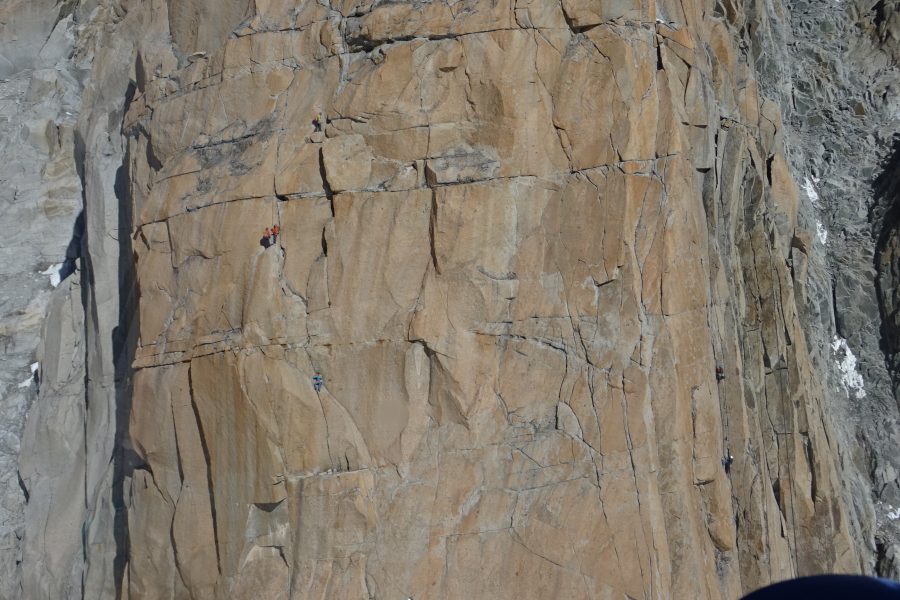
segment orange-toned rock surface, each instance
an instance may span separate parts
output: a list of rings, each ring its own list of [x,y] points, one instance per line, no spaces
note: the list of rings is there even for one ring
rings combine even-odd
[[[187,67],[146,78],[128,108],[129,156],[155,156],[156,168],[132,168],[139,331],[130,437],[143,462],[130,483],[128,583],[135,597],[311,597],[356,598],[727,597],[797,573],[859,568],[817,385],[796,313],[792,274],[785,263],[796,228],[797,188],[786,174],[775,128],[759,114],[764,101],[723,24],[699,5],[472,1],[456,5],[308,6],[299,12],[278,3],[265,7],[234,37]],[[283,232],[272,248],[259,244],[263,229],[277,222]],[[320,110],[329,118],[322,135],[310,123]],[[729,451],[736,457],[729,477],[720,461]],[[726,365],[726,380],[716,383],[715,363]],[[318,372],[326,384],[316,393],[311,378]]]
[[[28,459],[23,486],[49,485],[51,497],[29,506],[23,597],[74,597],[109,598],[273,598],[311,599],[734,598],[771,582],[803,574],[870,570],[868,499],[851,497],[856,472],[804,333],[808,258],[816,249],[797,217],[802,198],[785,153],[780,109],[763,95],[739,32],[746,14],[699,0],[462,0],[456,3],[298,2],[159,1],[122,3],[95,33],[94,77],[84,92],[94,110],[79,117],[89,157],[82,185],[108,199],[88,215],[88,247],[95,275],[86,312],[63,310],[64,323],[94,322],[110,333],[88,338],[87,394],[106,403],[85,410],[78,446],[84,515],[59,524],[60,498],[78,486],[46,476],[42,465],[59,463],[58,450]],[[26,436],[34,449],[47,425],[33,416]],[[65,540],[86,540],[78,548],[33,533],[42,528]],[[262,231],[277,224],[282,232],[270,246]]]

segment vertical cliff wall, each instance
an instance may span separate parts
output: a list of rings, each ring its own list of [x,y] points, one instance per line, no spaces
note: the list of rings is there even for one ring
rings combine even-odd
[[[873,220],[877,234],[875,250],[876,284],[881,316],[882,348],[885,354],[887,366],[891,376],[895,398],[900,397],[900,346],[898,342],[900,331],[900,285],[900,194],[900,154],[895,144],[894,151],[876,183],[876,197],[878,201],[875,207]],[[895,578],[900,578],[900,515],[896,507],[900,506],[900,495],[894,482],[881,486],[882,493],[879,504],[879,515],[884,531],[877,541],[879,569]],[[888,479],[896,475],[896,467],[889,462],[887,467],[876,463],[875,478]]]
[[[78,269],[54,295],[44,327],[40,395],[30,412],[20,462],[25,511],[18,590],[23,597],[158,598],[736,597],[771,581],[825,571],[872,572],[880,555],[884,572],[891,539],[875,516],[872,480],[897,486],[882,442],[857,450],[854,438],[877,413],[885,441],[896,426],[896,403],[878,387],[868,389],[881,408],[856,424],[833,362],[829,261],[809,193],[794,174],[811,162],[787,97],[798,78],[774,59],[801,30],[784,6],[691,1],[465,0],[456,3],[272,2],[217,4],[197,1],[84,3],[73,7],[73,59],[86,65],[72,150],[85,200]],[[271,246],[260,237],[276,223],[282,232]],[[311,121],[326,115],[322,132]]]
[[[898,172],[891,155],[900,129],[900,11],[896,1],[810,4],[801,0],[788,3],[790,19],[753,28],[755,54],[766,90],[779,100],[787,127],[785,142],[801,188],[800,222],[816,236],[819,247],[810,264],[810,296],[805,305],[805,332],[814,351],[814,361],[832,388],[828,410],[849,436],[849,446],[854,449],[843,458],[854,463],[846,472],[857,470],[866,475],[875,501],[873,514],[860,518],[872,526],[868,534],[883,573],[900,578],[896,560],[900,538],[898,523],[900,457],[895,450],[900,441],[896,386],[892,389],[890,371],[896,372],[896,360],[891,355],[895,343],[889,297],[897,291],[889,274],[894,267],[880,249],[890,226],[883,216],[888,211],[895,211],[896,195],[888,191]],[[852,481],[854,497],[866,496],[865,482]]]
[[[51,291],[70,285],[64,279],[74,271],[78,255],[82,201],[75,157],[75,119],[81,105],[78,69],[69,59],[75,40],[72,18],[64,8],[47,1],[5,2],[0,8],[0,241],[0,433],[0,598],[18,598],[25,522],[26,493],[18,473],[20,449],[26,412],[36,397],[42,371],[36,352],[41,341],[42,322],[51,303]]]

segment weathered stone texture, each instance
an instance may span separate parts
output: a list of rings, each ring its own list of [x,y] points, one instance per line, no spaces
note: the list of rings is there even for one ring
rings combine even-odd
[[[759,9],[748,14],[750,49],[756,63],[764,90],[782,107],[785,147],[801,188],[797,221],[812,235],[798,237],[796,246],[813,249],[792,258],[794,272],[807,278],[806,290],[798,290],[805,335],[817,370],[823,373],[829,391],[825,408],[841,426],[835,428],[849,450],[841,455],[851,499],[874,494],[875,507],[856,506],[870,552],[877,552],[879,565],[890,564],[891,547],[900,544],[900,521],[893,510],[900,505],[900,455],[895,451],[900,441],[896,365],[891,296],[896,294],[890,252],[882,253],[881,247],[890,236],[892,219],[885,216],[896,209],[896,195],[886,189],[896,176],[896,138],[900,125],[900,4],[895,0],[862,1],[845,4],[822,4],[793,0],[786,4],[790,19]],[[897,571],[889,568],[881,573],[897,577]],[[855,477],[854,472],[868,473],[868,477]]]
[[[69,58],[74,42],[74,24],[64,8],[50,1],[4,2],[0,8],[0,349],[0,499],[0,599],[19,598],[24,535],[26,527],[25,502],[28,492],[23,486],[18,464],[27,412],[36,398],[40,380],[47,377],[38,354],[46,312],[55,301],[50,294],[74,270],[82,221],[79,217],[81,189],[76,169],[75,148],[75,114],[80,108],[80,86]]]
[[[470,0],[442,2],[103,1],[82,32],[78,57],[94,61],[78,123],[86,229],[81,269],[54,298],[42,360],[55,368],[29,421],[22,473],[29,500],[22,585],[27,597],[156,598],[733,598],[773,581],[804,574],[872,570],[868,497],[851,499],[846,474],[858,477],[806,335],[816,251],[784,145],[785,132],[777,102],[762,95],[757,77],[767,64],[746,48],[745,26],[786,18],[752,2],[746,8],[695,1]],[[49,337],[81,326],[85,333],[75,350]],[[282,231],[272,245],[261,236],[276,223]]]
[[[337,12],[260,7],[245,29],[182,68],[146,76],[129,107],[124,126],[132,157],[153,156],[153,163],[131,164],[140,330],[129,436],[142,463],[130,481],[128,585],[133,597],[225,597],[267,590],[271,597],[730,597],[792,574],[860,569],[853,517],[844,503],[835,446],[800,324],[794,291],[806,288],[785,259],[809,252],[797,227],[797,190],[783,155],[779,114],[762,96],[726,25],[691,4],[472,3],[457,11],[438,4],[335,7]],[[277,223],[283,232],[272,247],[261,245],[262,230]],[[321,134],[310,123],[321,110],[329,119]],[[736,457],[729,477],[719,461],[729,451]],[[715,363],[726,365],[727,378],[716,383]],[[316,372],[326,381],[319,393],[311,385]]]

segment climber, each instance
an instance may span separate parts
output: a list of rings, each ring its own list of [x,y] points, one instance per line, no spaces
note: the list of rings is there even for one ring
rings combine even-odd
[[[271,240],[272,235],[271,230],[267,227],[264,232],[264,234],[260,241],[260,243],[264,248],[268,248],[272,243],[272,238]]]
[[[734,458],[730,453],[721,459],[722,464],[725,470],[726,474],[729,474],[731,466],[734,460]]]
[[[280,233],[280,229],[279,225],[275,224],[272,228],[272,239],[273,243],[277,242],[277,237]]]
[[[720,363],[718,363],[715,369],[716,378],[717,382],[722,382],[725,378],[724,366]]]
[[[323,112],[317,111],[316,115],[313,120],[312,123],[316,132],[322,132],[326,122],[326,118]]]
[[[324,383],[323,379],[320,374],[316,373],[312,378],[314,388],[317,393],[323,388]]]

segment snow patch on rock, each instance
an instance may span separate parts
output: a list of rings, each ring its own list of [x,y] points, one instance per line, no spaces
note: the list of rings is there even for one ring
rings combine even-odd
[[[816,228],[817,236],[819,240],[823,245],[827,244],[828,232],[820,220],[816,220]]]
[[[813,181],[811,181],[810,177],[806,177],[803,184],[803,189],[807,196],[810,200],[814,207],[819,207],[820,198],[814,186]]]
[[[847,344],[846,339],[835,334],[831,344],[832,350],[836,358],[836,365],[841,374],[841,383],[847,389],[848,393],[852,391],[857,399],[861,399],[866,396],[866,392],[864,388],[864,383],[862,375],[857,370],[857,358]]]
[[[20,389],[29,388],[34,381],[35,374],[39,368],[40,364],[39,362],[35,362],[30,365],[30,371],[31,375],[16,386]]]
[[[47,275],[50,277],[50,282],[52,287],[56,288],[60,284],[61,280],[60,272],[63,266],[63,263],[59,263],[52,265],[40,274]]]

